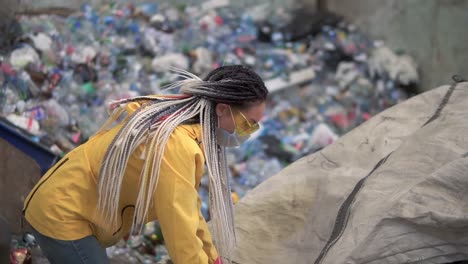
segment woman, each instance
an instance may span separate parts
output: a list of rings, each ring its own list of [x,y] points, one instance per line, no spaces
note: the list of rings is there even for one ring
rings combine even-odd
[[[129,232],[140,233],[143,225],[150,221],[159,220],[171,259],[177,264],[202,263],[221,263],[221,256],[228,261],[230,251],[236,244],[232,216],[232,203],[224,148],[238,145],[259,128],[258,123],[264,112],[268,92],[262,80],[255,72],[244,66],[223,66],[214,70],[203,80],[187,72],[179,71],[184,79],[173,84],[168,88],[180,87],[180,94],[169,96],[145,96],[119,101],[112,104],[113,114],[101,130],[84,144],[69,153],[43,176],[25,201],[24,215],[34,229],[39,244],[52,263],[108,263],[104,247],[113,245]],[[210,196],[210,206],[216,250],[205,221],[200,211],[201,202],[197,192],[204,169],[205,161],[208,169]]]

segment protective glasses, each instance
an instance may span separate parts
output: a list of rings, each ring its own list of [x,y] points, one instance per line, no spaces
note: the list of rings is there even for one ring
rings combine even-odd
[[[259,123],[257,122],[250,122],[241,111],[234,108],[230,108],[232,117],[234,121],[235,127],[235,129],[238,135],[243,137],[248,136],[252,134],[257,131],[260,127]]]

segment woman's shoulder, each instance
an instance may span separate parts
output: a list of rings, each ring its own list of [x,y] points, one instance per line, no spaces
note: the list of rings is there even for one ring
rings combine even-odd
[[[183,124],[176,127],[168,141],[168,145],[171,145],[178,148],[182,148],[188,150],[192,152],[197,152],[200,150],[199,145],[201,141],[201,133],[199,124]]]

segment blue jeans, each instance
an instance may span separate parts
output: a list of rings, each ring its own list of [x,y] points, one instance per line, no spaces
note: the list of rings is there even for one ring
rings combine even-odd
[[[33,229],[33,233],[43,253],[47,257],[51,264],[65,264],[63,263],[72,264],[105,264],[109,263],[105,248],[101,246],[95,236],[88,236],[81,239],[68,241],[54,239],[43,235]]]

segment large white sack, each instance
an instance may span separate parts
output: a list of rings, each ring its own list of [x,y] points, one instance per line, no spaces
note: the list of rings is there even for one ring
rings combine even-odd
[[[412,98],[381,113],[347,134],[331,145],[294,163],[253,190],[236,205],[235,217],[238,245],[234,252],[233,261],[240,264],[262,263],[320,263],[324,264],[381,263],[387,264],[414,263],[447,263],[468,258],[468,82],[450,86],[443,86]]]

